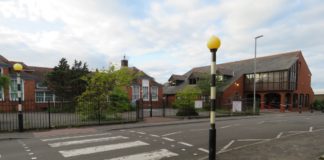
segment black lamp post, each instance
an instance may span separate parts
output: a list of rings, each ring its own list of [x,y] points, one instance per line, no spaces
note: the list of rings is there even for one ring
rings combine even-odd
[[[23,132],[23,122],[22,105],[22,99],[21,95],[22,97],[21,86],[21,79],[20,74],[23,69],[23,66],[21,64],[17,63],[15,64],[14,64],[13,68],[14,70],[17,74],[16,81],[17,79],[17,89],[18,105],[18,120],[19,132]]]
[[[219,38],[215,36],[211,36],[207,44],[207,46],[210,50],[211,54],[211,93],[210,98],[211,102],[210,121],[209,140],[209,160],[215,160],[216,158],[216,130],[215,121],[216,101],[216,53],[221,44],[221,42]]]

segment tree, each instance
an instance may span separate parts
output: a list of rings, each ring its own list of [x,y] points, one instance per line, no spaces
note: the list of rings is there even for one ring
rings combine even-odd
[[[8,88],[10,83],[10,78],[8,76],[0,75],[0,88],[3,87],[4,88]]]
[[[67,60],[64,58],[62,58],[59,62],[58,66],[55,66],[52,72],[48,73],[48,74],[46,77],[46,83],[50,90],[54,91],[56,96],[57,96],[63,99],[69,99],[70,97],[71,88],[70,83],[70,67],[68,64]]]
[[[197,87],[201,90],[201,94],[205,101],[204,102],[204,109],[209,110],[210,108],[210,104],[208,100],[209,95],[210,97],[211,75],[206,73],[201,73],[199,76],[199,80],[197,82]],[[216,81],[216,91],[219,92],[221,87],[225,86],[227,83],[224,82],[224,80],[220,79],[219,76],[217,76]]]
[[[198,87],[189,85],[176,94],[176,99],[174,105],[177,109],[178,108],[177,116],[194,116],[198,115],[198,114],[195,109],[194,104],[196,99],[198,99],[202,92],[201,91]]]
[[[130,104],[128,98],[126,89],[130,86],[132,82],[137,76],[132,71],[127,68],[121,68],[120,70],[116,70],[114,66],[112,66],[105,70],[93,72],[91,76],[83,78],[88,84],[85,91],[78,98],[78,110],[82,116],[86,119],[91,119],[95,118],[99,111],[100,118],[109,119],[111,115],[128,109],[130,108]]]
[[[65,58],[62,58],[59,62],[58,66],[55,66],[52,72],[49,73],[46,77],[46,83],[49,88],[49,89],[54,91],[56,96],[60,97],[63,100],[72,100],[83,93],[85,90],[87,84],[85,80],[81,78],[89,74],[89,71],[86,63],[81,63],[83,62],[75,60],[74,65],[70,68],[69,64]]]
[[[71,91],[71,95],[72,97],[76,97],[80,95],[85,91],[87,84],[87,83],[82,77],[86,76],[90,73],[89,71],[86,63],[83,63],[80,61],[75,60],[74,63],[70,71],[71,80],[70,78]]]

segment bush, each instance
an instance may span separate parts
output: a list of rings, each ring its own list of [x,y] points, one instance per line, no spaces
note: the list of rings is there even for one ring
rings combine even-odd
[[[188,86],[176,94],[176,100],[173,107],[178,108],[177,116],[197,116],[198,114],[195,109],[194,104],[195,101],[201,93],[199,89],[193,86]]]
[[[323,110],[324,108],[324,101],[316,100],[313,102],[313,106],[315,110]]]

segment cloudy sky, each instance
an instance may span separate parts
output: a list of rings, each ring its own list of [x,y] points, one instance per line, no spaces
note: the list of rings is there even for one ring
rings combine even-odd
[[[71,62],[75,59],[87,62],[90,69],[107,67],[111,63],[118,65],[124,54],[128,57],[130,66],[136,66],[154,77],[160,83],[165,83],[171,74],[182,74],[193,67],[208,65],[210,61],[210,54],[206,46],[206,42],[212,34],[219,36],[223,43],[217,54],[217,63],[221,63],[250,58],[254,57],[254,37],[261,34],[265,36],[258,40],[258,57],[283,52],[301,50],[312,72],[312,85],[314,89],[324,89],[324,76],[322,72],[324,67],[324,0],[204,0],[0,0],[0,54],[11,60],[24,61],[27,65],[50,67],[56,66],[63,56]]]

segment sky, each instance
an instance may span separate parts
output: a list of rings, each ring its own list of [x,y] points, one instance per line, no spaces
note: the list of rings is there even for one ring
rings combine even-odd
[[[210,64],[210,53],[206,45],[210,35],[216,35],[221,39],[222,44],[217,53],[217,63],[225,63],[254,57],[254,36],[265,35],[258,40],[257,56],[264,56],[278,53],[301,50],[312,73],[312,86],[314,90],[324,90],[324,74],[322,73],[324,66],[324,0],[318,0],[170,0],[0,0],[0,54],[11,60],[22,61],[31,66],[55,67],[63,56],[71,63],[76,59],[87,63],[91,70],[106,68],[111,64],[120,65],[120,61],[125,54],[129,62],[129,66],[135,66],[152,76],[160,83],[165,83],[172,74],[183,74],[192,68]]]

